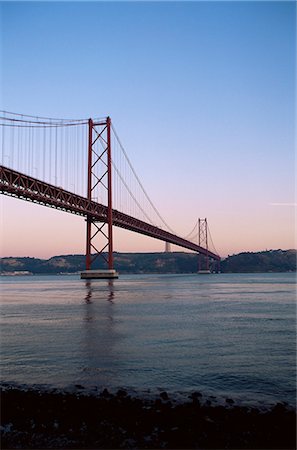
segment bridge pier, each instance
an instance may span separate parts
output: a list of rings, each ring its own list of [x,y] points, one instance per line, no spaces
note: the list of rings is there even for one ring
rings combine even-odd
[[[104,270],[96,269],[94,270],[86,270],[81,272],[81,279],[117,279],[119,275],[114,269],[110,269]]]

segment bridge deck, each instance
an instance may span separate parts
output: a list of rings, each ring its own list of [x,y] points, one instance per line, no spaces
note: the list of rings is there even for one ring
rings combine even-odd
[[[46,206],[65,211],[70,213],[92,218],[94,220],[101,222],[107,222],[107,207],[94,201],[90,201],[86,198],[62,189],[8,168],[0,165],[0,193],[12,196]],[[116,210],[113,210],[113,225],[122,228],[141,234],[177,245],[184,248],[206,255],[216,260],[220,260],[220,256],[212,252],[189,241],[150,224],[142,221]]]

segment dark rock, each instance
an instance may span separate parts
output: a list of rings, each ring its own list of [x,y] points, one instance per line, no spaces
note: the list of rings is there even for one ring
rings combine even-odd
[[[118,389],[116,396],[117,394],[117,396],[122,398],[127,396],[128,395],[127,391],[126,391],[122,389],[120,389],[119,391]]]
[[[189,397],[190,398],[194,400],[194,399],[198,399],[202,397],[202,394],[198,391],[196,391],[192,393]]]
[[[160,393],[160,398],[161,396],[162,400],[168,400],[169,399],[168,395],[166,391],[164,391]]]
[[[112,396],[112,395],[106,388],[101,392],[100,396],[104,397],[105,398],[111,398]]]

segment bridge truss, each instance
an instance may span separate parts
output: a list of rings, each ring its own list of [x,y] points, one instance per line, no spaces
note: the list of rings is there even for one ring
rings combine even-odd
[[[72,193],[34,178],[5,167],[0,165],[0,193],[42,205],[85,217],[94,222],[108,223],[108,208],[104,205]],[[202,254],[216,260],[220,260],[220,256],[196,244],[157,227],[113,209],[112,211],[113,225],[122,228],[132,231],[157,239],[177,245],[182,247]]]

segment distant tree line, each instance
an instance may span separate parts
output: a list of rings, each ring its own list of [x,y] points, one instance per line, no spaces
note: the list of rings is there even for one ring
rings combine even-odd
[[[196,254],[192,253],[179,252],[165,253],[114,253],[114,262],[116,270],[123,274],[128,273],[196,273],[198,270],[198,258]],[[252,273],[275,272],[296,272],[296,250],[270,250],[255,253],[247,252],[232,255],[221,261],[221,272],[226,273]],[[27,271],[36,274],[45,274],[72,273],[79,272],[85,269],[85,255],[63,255],[53,257],[47,260],[27,257],[12,257],[0,259],[0,270],[2,273],[23,271]],[[93,268],[106,268],[106,262],[101,258],[97,258]]]
[[[251,252],[246,252],[230,256],[223,261],[222,262],[222,271],[226,273],[252,273],[275,272],[296,272],[296,257],[297,253],[296,250],[282,250],[272,250],[253,253]]]

